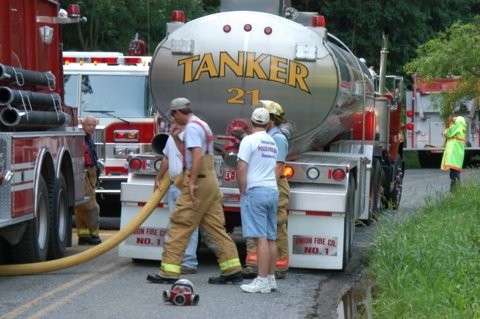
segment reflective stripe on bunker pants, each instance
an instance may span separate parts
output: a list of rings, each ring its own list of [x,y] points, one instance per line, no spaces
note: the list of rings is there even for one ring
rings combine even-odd
[[[224,227],[225,219],[223,210],[222,199],[213,165],[213,158],[210,154],[202,157],[202,163],[197,182],[198,187],[195,193],[199,203],[195,206],[191,201],[189,191],[189,171],[185,172],[185,177],[181,189],[181,193],[177,200],[175,210],[170,217],[170,226],[167,241],[165,242],[160,275],[167,277],[178,277],[180,274],[180,268],[175,266],[180,266],[183,259],[184,252],[191,234],[198,225],[203,232],[218,248],[216,252],[217,259],[222,274],[226,275],[241,271],[241,265],[235,243],[227,233]]]
[[[278,255],[276,265],[276,271],[284,271],[288,270],[289,256],[288,242],[287,225],[287,208],[289,200],[290,190],[287,178],[281,178],[277,181],[277,185],[279,192],[279,200],[277,212],[277,245]],[[257,260],[256,247],[253,239],[249,238],[246,241],[246,249],[247,253],[245,265],[247,266],[257,266]]]

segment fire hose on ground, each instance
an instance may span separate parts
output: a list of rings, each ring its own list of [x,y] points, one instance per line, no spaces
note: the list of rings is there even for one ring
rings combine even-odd
[[[100,244],[80,253],[59,259],[36,263],[5,265],[0,265],[0,276],[31,275],[59,270],[75,266],[91,260],[109,251],[117,246],[131,234],[148,218],[168,190],[170,183],[170,178],[166,173],[159,188],[155,190],[152,196],[132,220],[125,227],[120,229],[116,234]]]

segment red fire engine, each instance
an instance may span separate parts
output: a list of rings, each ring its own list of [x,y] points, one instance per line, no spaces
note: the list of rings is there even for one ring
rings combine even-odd
[[[405,152],[417,152],[418,159],[419,163],[422,168],[439,168],[442,159],[445,139],[442,133],[445,128],[445,119],[442,115],[439,105],[442,98],[442,92],[454,91],[457,84],[458,78],[454,77],[446,78],[425,79],[414,75],[411,89],[406,91],[406,135]],[[457,100],[453,108],[454,114],[461,115],[466,119],[467,131],[464,166],[468,166],[473,157],[480,155],[479,122],[479,117],[478,98],[464,98]]]
[[[120,183],[127,181],[127,155],[132,154],[138,154],[151,150],[151,140],[154,136],[153,111],[150,102],[148,88],[148,73],[151,57],[147,56],[125,56],[119,52],[90,52],[64,51],[63,56],[64,62],[65,102],[69,105],[77,107],[80,120],[86,115],[90,114],[96,117],[98,121],[94,137],[97,152],[104,165],[104,169],[99,178],[99,186],[96,191],[98,203],[101,207],[101,216],[120,216]]]
[[[84,133],[78,128],[77,109],[64,105],[64,96],[60,24],[77,23],[85,19],[80,17],[79,5],[70,5],[67,10],[60,9],[58,1],[46,0],[1,0],[0,5],[0,245],[0,261],[5,262],[34,262],[62,257],[71,240],[73,207],[84,200],[83,179],[83,143]]]

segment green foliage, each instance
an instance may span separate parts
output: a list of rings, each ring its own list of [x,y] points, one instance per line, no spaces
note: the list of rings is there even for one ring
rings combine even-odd
[[[420,165],[418,160],[418,156],[417,152],[408,151],[404,151],[403,153],[403,157],[406,169],[420,168]]]
[[[410,62],[406,64],[404,68],[406,72],[416,74],[427,79],[432,78],[443,78],[454,75],[459,77],[458,85],[454,91],[442,93],[440,108],[443,114],[450,114],[456,104],[466,98],[472,99],[480,95],[480,61],[478,58],[478,52],[480,52],[480,16],[477,16],[471,23],[455,23],[432,39],[417,49],[417,57]]]
[[[130,41],[134,38],[136,33],[147,43],[148,56],[152,54],[159,42],[166,36],[166,22],[170,21],[170,15],[173,10],[183,10],[188,21],[214,11],[217,1],[207,1],[205,7],[201,0],[76,0],[66,0],[62,2],[62,7],[66,8],[68,4],[75,3],[80,4],[82,16],[88,17],[87,23],[75,25],[66,25],[63,32],[64,50],[97,51],[116,51],[127,53]]]
[[[372,309],[374,318],[477,318],[480,314],[480,304],[477,299],[480,289],[480,212],[480,201],[477,196],[480,189],[479,182],[460,187],[455,193],[446,196],[438,201],[427,202],[425,206],[413,215],[403,220],[391,219],[382,223],[372,247],[369,265],[369,273],[375,282],[375,293]]]
[[[403,74],[403,65],[414,57],[417,47],[432,38],[437,32],[442,31],[456,21],[470,21],[474,15],[480,13],[479,0],[419,0],[415,1],[405,0],[396,1],[390,0],[325,0],[320,2],[307,0],[293,0],[292,5],[301,10],[318,11],[326,17],[328,31],[345,42],[355,54],[366,59],[369,65],[374,65],[378,70],[379,52],[382,45],[382,32],[387,30],[389,37],[388,74]]]

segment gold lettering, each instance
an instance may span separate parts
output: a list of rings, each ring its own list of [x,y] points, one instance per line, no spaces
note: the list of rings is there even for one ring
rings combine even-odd
[[[286,66],[287,66],[287,60],[288,59],[271,56],[270,68],[270,72],[269,76],[271,81],[274,81],[283,84],[287,83],[285,78],[278,77],[281,75],[279,74],[286,75],[287,70]],[[285,66],[286,67],[281,67],[280,64],[286,65]]]
[[[197,55],[198,56],[194,56],[187,58],[178,60],[178,64],[176,65],[184,65],[184,72],[183,79],[183,83],[187,83],[192,81],[193,69],[193,62],[199,60],[199,56]]]
[[[203,56],[196,73],[193,79],[193,81],[199,80],[202,74],[203,73],[207,73],[210,78],[214,77],[218,77],[218,73],[215,67],[215,63],[214,61],[211,53],[208,53]]]
[[[239,51],[238,54],[237,61],[234,60],[228,53],[229,52],[222,52],[220,53],[219,62],[219,77],[225,77],[226,73],[225,70],[226,66],[238,77],[243,77],[244,55],[244,51]]]
[[[255,52],[238,51],[237,59],[235,60],[229,53],[224,51],[219,53],[218,62],[218,69],[212,53],[206,53],[203,57],[197,55],[178,60],[178,65],[184,67],[183,84],[199,80],[204,73],[210,78],[227,76],[227,67],[236,77],[257,78],[261,80],[267,80],[287,85],[301,90],[310,93],[306,78],[307,79],[309,75],[309,70],[305,65],[299,62],[265,54],[261,54],[257,57]],[[264,67],[269,67],[268,72],[263,68],[262,63],[269,63]]]
[[[263,79],[268,80],[268,76],[267,75],[260,64],[263,61],[268,57],[268,55],[262,54],[257,58],[255,58],[255,52],[247,52],[247,57],[245,71],[245,77],[255,78],[254,73],[258,79]]]
[[[309,72],[307,68],[304,64],[299,63],[295,61],[289,61],[288,84],[290,86],[294,87],[298,87],[302,90],[306,92],[310,93],[309,88],[305,81],[309,74]]]

